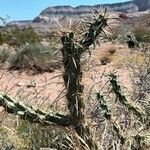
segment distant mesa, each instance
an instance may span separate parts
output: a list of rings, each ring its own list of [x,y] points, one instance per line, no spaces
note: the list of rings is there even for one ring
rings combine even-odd
[[[132,0],[134,1],[132,2],[138,6],[138,10],[140,11],[144,11],[150,9],[150,0]]]
[[[7,26],[11,25],[9,26],[14,25],[18,25],[16,26],[24,25],[32,23],[32,20],[25,20],[21,21],[13,21],[7,24]]]
[[[90,16],[93,9],[94,8],[98,9],[107,7],[108,8],[113,11],[117,12],[126,13],[134,13],[142,11],[145,11],[150,9],[150,0],[133,0],[131,1],[123,2],[112,4],[106,4],[102,5],[100,4],[92,6],[88,5],[82,5],[77,7],[65,6],[61,6],[49,7],[44,10],[36,17],[32,20],[22,21],[17,21],[11,22],[8,24],[9,26],[13,25],[22,26],[31,25],[36,29],[39,31],[43,31],[42,30],[46,31],[50,28],[56,27],[56,19],[62,23],[62,24],[65,23],[71,18],[75,20],[84,18]]]

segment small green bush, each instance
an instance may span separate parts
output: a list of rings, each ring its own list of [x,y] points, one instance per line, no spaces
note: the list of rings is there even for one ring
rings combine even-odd
[[[52,67],[53,68],[59,67],[58,60],[58,54],[54,53],[56,50],[57,49],[53,48],[46,47],[40,44],[31,44],[29,45],[25,45],[18,50],[10,59],[10,68],[13,69],[31,69],[39,72],[46,71],[52,71]]]
[[[0,63],[3,63],[7,61],[9,57],[9,51],[5,49],[0,49]]]
[[[7,39],[9,39],[7,37],[8,35],[6,30],[2,27],[0,27],[0,45],[4,43],[7,43]]]

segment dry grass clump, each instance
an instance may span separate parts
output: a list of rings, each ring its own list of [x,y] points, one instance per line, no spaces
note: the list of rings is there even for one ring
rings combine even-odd
[[[148,98],[150,94],[150,85],[149,87],[150,83],[150,49],[148,45],[146,46],[144,46],[142,52],[141,50],[137,50],[136,54],[132,54],[128,59],[127,66],[130,70],[131,80],[133,85],[135,89],[134,90],[134,94],[133,94],[135,99],[143,103],[144,106],[149,107],[146,103],[146,106],[145,104],[145,100],[148,104],[149,102]]]
[[[14,128],[10,128],[6,126],[1,126],[0,131],[0,148],[3,148],[0,150],[5,150],[9,149],[7,150],[11,149],[10,150],[14,149],[14,150],[18,149],[22,149],[26,148],[26,144],[24,143],[23,139],[19,137],[19,136]]]
[[[45,148],[61,150],[85,150],[83,149],[89,150],[89,148],[88,147],[84,141],[75,131],[70,128],[66,129],[63,129],[54,125],[48,126],[44,126],[36,124],[29,123],[28,121],[21,120],[17,120],[19,121],[17,126],[12,123],[13,127],[11,128],[6,126],[2,126],[0,129],[0,147],[4,149],[1,150],[11,149],[18,150],[24,149],[27,150],[38,150],[41,148]],[[81,145],[80,141],[82,141],[84,145],[84,149]],[[6,120],[5,120],[6,122],[8,121]]]

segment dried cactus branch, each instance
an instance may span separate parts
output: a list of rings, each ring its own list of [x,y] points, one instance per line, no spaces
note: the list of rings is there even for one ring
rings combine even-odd
[[[71,120],[69,116],[65,116],[60,114],[55,114],[55,115],[44,112],[38,109],[33,109],[35,108],[25,106],[25,105],[18,102],[12,98],[2,93],[0,93],[0,106],[4,107],[7,113],[14,114],[20,116],[22,119],[27,120],[31,122],[38,123],[45,125],[50,125],[52,123],[63,126],[67,126],[71,125]]]

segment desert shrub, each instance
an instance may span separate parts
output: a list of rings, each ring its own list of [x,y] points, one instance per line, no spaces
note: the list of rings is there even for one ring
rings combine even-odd
[[[18,47],[27,43],[37,43],[41,41],[41,38],[40,37],[34,30],[31,26],[21,29],[20,29],[16,26],[17,27],[13,27],[13,28],[8,30],[3,27],[0,30],[0,44],[6,43],[11,46],[16,46]]]
[[[29,44],[32,43],[36,43],[40,42],[40,38],[39,36],[30,25],[29,27],[21,29],[20,29],[17,27],[12,28],[8,35],[8,39],[9,38],[7,43],[12,46],[17,45],[15,46],[20,46],[24,44],[29,43]]]
[[[137,27],[133,29],[133,32],[137,40],[141,42],[150,42],[150,28],[142,27]]]
[[[29,45],[25,45],[20,48],[10,59],[9,61],[10,63],[10,69],[31,69],[39,72],[44,71],[52,71],[53,68],[59,67],[58,60],[56,61],[58,54],[54,53],[56,50],[57,49],[53,48],[46,47],[40,44],[31,44]]]
[[[2,63],[6,62],[9,57],[9,51],[5,49],[0,49],[0,62]]]
[[[0,29],[0,45],[7,42],[7,32],[2,26]]]

